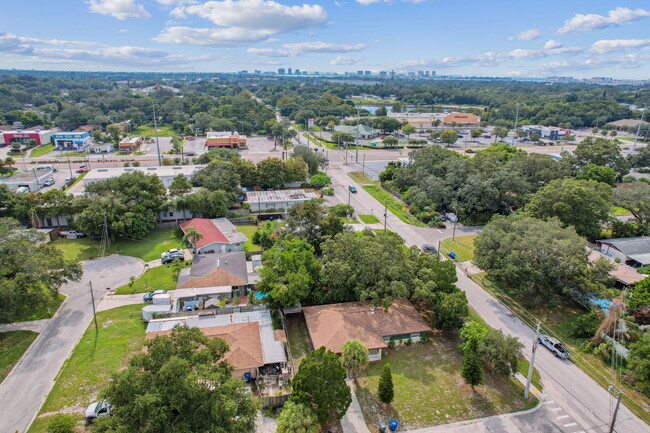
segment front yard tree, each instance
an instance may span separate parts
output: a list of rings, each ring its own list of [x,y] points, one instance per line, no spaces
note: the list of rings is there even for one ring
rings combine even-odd
[[[182,198],[177,201],[177,208],[190,211],[194,215],[199,215],[205,218],[217,218],[226,216],[230,204],[230,200],[225,191],[219,190],[211,191],[205,188],[202,188],[197,191]]]
[[[467,299],[465,293],[458,288],[451,293],[437,292],[430,303],[431,309],[431,323],[434,328],[444,330],[449,330],[460,329],[469,315],[469,308]]]
[[[311,409],[304,405],[299,403],[295,403],[291,401],[287,401],[282,408],[277,424],[277,433],[318,433],[320,429],[319,423]]]
[[[173,197],[181,197],[187,194],[192,191],[192,186],[186,176],[182,174],[177,174],[173,179],[170,185],[169,190],[169,194]]]
[[[191,179],[192,186],[204,187],[211,191],[222,190],[226,192],[233,201],[240,192],[240,178],[235,169],[233,164],[229,162],[217,159],[209,163],[208,165],[194,173]]]
[[[458,139],[458,132],[454,129],[447,129],[443,131],[442,131],[440,135],[440,140],[445,143],[449,145],[453,145]]]
[[[284,162],[278,158],[268,158],[261,161],[257,164],[257,168],[259,177],[259,181],[262,186],[271,188],[283,186],[287,182]]]
[[[182,243],[190,242],[194,249],[194,252],[196,255],[197,251],[197,245],[198,241],[202,239],[203,237],[204,236],[193,227],[188,227],[186,230],[184,235],[182,239]]]
[[[406,135],[407,135],[407,139],[410,138],[410,135],[416,132],[416,128],[413,125],[407,124],[402,127],[402,133]]]
[[[612,205],[612,191],[610,185],[592,180],[581,180],[569,178],[567,179],[555,179],[532,195],[526,209],[532,215],[538,218],[546,219],[556,217],[569,226],[573,226],[578,234],[592,240],[599,238],[601,233],[601,224],[608,219]]]
[[[355,142],[355,136],[349,133],[341,132],[335,132],[332,134],[331,141],[333,142],[340,146],[341,145],[347,146],[349,144]]]
[[[460,333],[462,342],[461,347],[463,355],[462,359],[461,374],[467,384],[471,386],[473,391],[475,387],[483,383],[483,369],[481,362],[480,347],[488,331],[481,325],[476,322],[469,322],[462,328]]]
[[[315,151],[308,147],[303,145],[294,146],[292,157],[295,158],[302,158],[305,163],[307,164],[309,173],[311,175],[317,174],[320,168],[324,168],[329,162],[327,158],[323,153]],[[336,140],[332,139],[332,141],[336,143]]]
[[[391,147],[399,145],[398,144],[398,139],[392,136],[387,136],[382,140],[383,144],[387,147]]]
[[[618,185],[613,192],[615,204],[629,210],[639,222],[646,225],[650,225],[650,184],[643,182],[632,182]]]
[[[83,272],[80,264],[65,259],[61,250],[49,245],[36,246],[33,241],[43,236],[34,230],[17,230],[18,222],[3,217],[0,221],[0,323],[12,322],[20,314],[24,312],[32,312],[38,308],[46,306],[53,297],[57,296],[59,288],[68,280],[75,281],[79,280]]]
[[[208,338],[197,328],[178,327],[173,329],[170,335],[158,336],[145,342],[147,353],[138,353],[130,359],[127,367],[114,375],[103,396],[112,403],[112,416],[98,420],[97,430],[101,433],[144,432],[158,433],[201,432],[245,433],[252,430],[257,407],[250,394],[242,385],[242,381],[232,377],[232,366],[222,360],[229,347],[221,338]]]
[[[387,363],[383,366],[378,385],[378,398],[383,404],[389,405],[393,401],[394,397],[394,392],[392,376],[391,368],[389,363]]]
[[[341,360],[343,366],[355,380],[358,373],[367,367],[369,360],[368,350],[362,342],[358,340],[349,340],[343,346]]]
[[[338,356],[324,347],[320,348],[312,352],[302,361],[296,374],[292,381],[293,391],[289,401],[303,404],[312,409],[321,424],[335,419],[340,420],[346,412],[352,400],[350,387],[345,383],[346,373]]]
[[[480,348],[481,358],[489,363],[494,371],[498,374],[504,377],[508,377],[516,373],[518,369],[518,356],[523,346],[516,337],[507,336],[500,330],[490,329],[483,339]]]
[[[570,161],[581,167],[585,165],[592,164],[599,166],[612,167],[616,172],[620,178],[629,172],[628,164],[625,158],[621,153],[619,144],[615,141],[601,138],[588,137],[578,144],[572,156],[568,156]]]

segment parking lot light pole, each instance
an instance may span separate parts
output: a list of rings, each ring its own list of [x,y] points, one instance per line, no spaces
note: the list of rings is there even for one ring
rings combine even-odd
[[[524,398],[527,399],[529,394],[530,384],[531,386],[532,374],[534,369],[534,365],[536,352],[538,345],[539,340],[540,322],[537,322],[536,329],[536,334],[533,343],[532,353],[528,371],[527,378],[526,386],[525,387]]]

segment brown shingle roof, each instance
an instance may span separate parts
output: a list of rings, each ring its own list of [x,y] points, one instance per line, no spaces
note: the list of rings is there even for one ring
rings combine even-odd
[[[225,340],[229,346],[229,350],[223,358],[235,368],[249,368],[260,367],[264,365],[262,346],[258,321],[249,323],[239,323],[221,326],[200,328],[201,332],[211,338],[219,337]],[[159,335],[166,335],[171,334],[171,330],[167,331],[159,331],[151,332],[146,335],[147,340]]]
[[[394,301],[388,312],[381,308],[375,308],[371,314],[372,304],[365,302],[355,302],[308,307],[304,307],[303,311],[314,349],[323,346],[336,353],[341,353],[343,345],[348,341],[354,339],[362,341],[367,349],[385,348],[384,337],[413,333],[426,332],[431,330],[408,300],[404,299],[399,299]]]
[[[188,280],[177,288],[200,288],[207,287],[230,286],[239,286],[248,284],[247,282],[238,278],[232,274],[220,268],[219,267],[206,275]]]

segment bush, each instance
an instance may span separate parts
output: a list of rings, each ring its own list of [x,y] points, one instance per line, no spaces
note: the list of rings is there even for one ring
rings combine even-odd
[[[332,215],[339,217],[346,218],[353,215],[355,210],[353,206],[350,206],[342,203],[329,207],[329,213]]]
[[[138,167],[140,166],[140,162],[136,161],[135,160],[132,164],[133,167]]]
[[[330,187],[326,188],[324,188],[320,190],[320,192],[321,194],[330,196],[334,195],[334,189]]]
[[[130,163],[128,162],[124,162],[123,166],[125,167],[129,167],[130,165]]]
[[[581,315],[575,319],[572,325],[571,334],[573,337],[580,338],[589,338],[593,337],[597,330],[599,326],[601,321],[601,317],[597,311],[594,311]]]
[[[73,433],[76,423],[75,419],[72,415],[60,413],[53,416],[49,422],[47,428],[47,433]]]
[[[610,345],[607,343],[601,343],[593,349],[593,354],[600,358],[603,362],[608,362],[611,358],[612,351]]]

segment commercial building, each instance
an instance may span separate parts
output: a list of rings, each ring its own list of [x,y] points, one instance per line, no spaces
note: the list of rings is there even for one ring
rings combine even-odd
[[[622,119],[616,121],[607,123],[606,126],[611,126],[618,130],[622,130],[635,129],[639,127],[640,124],[643,129],[650,124],[650,123],[637,119]]]
[[[377,137],[381,132],[380,130],[371,127],[363,124],[351,126],[347,125],[339,125],[334,127],[335,132],[342,132],[352,134],[355,138],[366,139]]]
[[[118,147],[120,152],[133,152],[137,150],[141,145],[143,141],[144,141],[142,137],[135,137],[127,137],[123,139],[120,142]]]
[[[194,242],[190,241],[198,254],[211,253],[221,253],[237,251],[243,251],[244,243],[248,238],[242,233],[238,232],[235,226],[226,218],[207,219],[205,218],[194,218],[190,220],[182,223],[179,226],[185,235],[189,228],[193,228],[202,236]]]
[[[58,132],[51,135],[57,150],[85,150],[92,144],[92,137],[89,131],[73,131],[69,132]]]
[[[442,122],[443,126],[457,126],[476,127],[480,127],[481,118],[480,117],[470,113],[451,113],[444,117]]]
[[[447,115],[446,113],[395,113],[391,112],[387,115],[401,122],[407,121],[406,122],[418,129],[428,129],[439,126]]]
[[[89,153],[97,153],[95,154],[109,153],[113,151],[115,147],[114,143],[94,143],[89,145],[88,148]]]
[[[14,144],[19,144],[23,147],[32,147],[50,143],[52,135],[54,131],[47,129],[40,129],[37,128],[33,129],[22,129],[3,131],[2,133],[4,146],[10,146]]]
[[[236,131],[211,131],[207,133],[206,147],[226,147],[234,149],[247,149],[247,138],[245,135],[241,135]]]
[[[7,185],[8,188],[15,191],[19,190],[23,192],[37,192],[41,190],[47,180],[52,178],[54,171],[53,169],[38,170],[37,168],[32,168],[31,170],[15,174],[9,177],[0,179],[0,183]]]
[[[533,134],[536,134],[543,138],[550,140],[560,140],[566,135],[570,133],[570,131],[564,129],[553,127],[548,127],[531,125],[527,125],[520,128],[527,132],[529,136]]]
[[[250,191],[246,193],[247,198],[246,202],[249,206],[250,211],[255,212],[265,211],[273,209],[276,210],[286,210],[293,206],[318,197],[314,192],[306,192],[303,190],[273,190],[271,191]]]
[[[100,168],[94,169],[87,173],[82,181],[84,185],[97,181],[117,177],[123,174],[136,171],[140,171],[148,175],[157,175],[160,179],[164,186],[168,188],[176,175],[183,174],[189,180],[196,171],[205,167],[202,165],[185,165],[183,166],[164,166],[142,167],[120,167]]]
[[[596,242],[600,245],[600,252],[605,255],[621,261],[621,263],[634,267],[641,267],[650,265],[650,236],[645,236],[641,237],[634,237],[610,239],[600,240]]]
[[[377,308],[367,302],[355,302],[303,307],[303,312],[312,344],[314,348],[323,346],[335,353],[340,354],[345,343],[354,339],[361,341],[369,351],[370,361],[380,361],[383,349],[389,348],[389,344],[397,346],[419,342],[431,329],[424,321],[410,302],[405,299],[396,299],[389,309]]]
[[[200,329],[203,334],[211,338],[221,338],[225,340],[229,347],[223,359],[234,367],[233,376],[247,380],[256,378],[263,379],[271,378],[282,383],[287,383],[290,378],[290,367],[288,363],[286,344],[286,336],[282,330],[274,331],[272,324],[270,312],[263,307],[252,311],[244,312],[233,312],[229,314],[212,314],[184,317],[157,319],[151,320],[148,324],[146,332],[146,339],[150,339],[160,335],[169,335],[175,326],[185,326]]]

